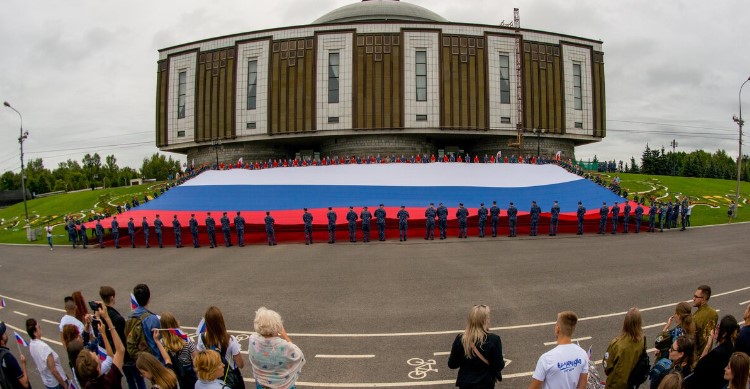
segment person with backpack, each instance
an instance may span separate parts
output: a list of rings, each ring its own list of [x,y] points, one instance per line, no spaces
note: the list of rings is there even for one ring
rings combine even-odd
[[[179,382],[180,389],[193,389],[197,379],[192,360],[196,353],[195,345],[191,339],[184,340],[175,334],[169,331],[163,331],[161,337],[165,349],[172,363],[172,368]],[[179,323],[171,312],[165,312],[161,314],[160,323],[162,329],[175,328],[179,329]]]
[[[136,361],[136,366],[141,375],[152,383],[152,388],[163,389],[180,389],[178,382],[170,356],[168,352],[162,344],[160,340],[160,329],[152,329],[152,336],[155,340],[160,353],[161,358],[166,362],[163,364],[150,353],[141,353]]]
[[[489,332],[490,322],[490,308],[485,305],[474,305],[468,313],[466,328],[462,334],[457,335],[453,343],[447,365],[451,369],[459,369],[455,385],[460,388],[494,388],[496,383],[502,380],[501,371],[506,366],[503,358],[502,343],[499,336]]]
[[[134,287],[133,292],[138,307],[132,311],[126,323],[126,350],[132,360],[136,362],[141,352],[148,352],[157,358],[160,362],[164,363],[152,334],[152,330],[160,327],[159,320],[155,314],[146,308],[150,302],[150,288],[145,284],[139,284]]]
[[[22,353],[20,356],[20,365],[7,347],[8,340],[7,327],[4,322],[0,321],[0,386],[4,389],[31,389],[26,368],[26,358]]]
[[[606,389],[630,389],[645,381],[646,376],[644,376],[642,381],[636,385],[630,386],[632,373],[637,366],[645,348],[646,339],[643,335],[642,324],[642,317],[639,310],[635,307],[628,310],[625,316],[621,333],[618,337],[614,338],[610,343],[604,355],[603,364],[605,374],[607,375],[606,384]],[[647,376],[649,366],[647,362],[646,371]]]
[[[198,351],[211,350],[218,352],[225,367],[224,383],[232,389],[244,389],[245,387],[240,369],[244,367],[244,361],[240,355],[241,346],[234,336],[230,336],[227,332],[224,319],[221,311],[218,307],[212,306],[207,309],[204,317],[205,321],[206,331],[198,339],[198,343],[196,348]]]
[[[126,319],[114,308],[115,304],[115,290],[110,286],[100,286],[99,294],[117,333],[125,345],[127,343],[126,330]],[[146,389],[146,385],[145,381],[135,366],[135,360],[131,358],[127,351],[126,347],[122,372],[126,379],[127,383],[129,389]],[[109,331],[109,327],[106,327],[106,336],[111,344],[115,344],[112,337],[113,333]]]
[[[649,373],[650,381],[650,389],[658,389],[661,383],[667,375],[673,372],[679,372],[683,377],[687,376],[692,372],[692,368],[694,357],[694,338],[683,334],[678,337],[671,345],[665,357],[657,361]]]
[[[677,304],[674,315],[668,318],[661,334],[656,340],[655,347],[657,350],[655,356],[656,360],[669,357],[669,348],[677,339],[681,335],[686,334],[693,342],[691,349],[695,349],[694,344],[696,340],[696,327],[692,315],[692,306],[687,302],[684,301]],[[670,329],[674,319],[676,326]]]

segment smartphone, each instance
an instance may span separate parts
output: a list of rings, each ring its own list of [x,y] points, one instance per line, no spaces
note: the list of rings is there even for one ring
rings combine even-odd
[[[94,301],[89,301],[88,303],[91,309],[95,312],[96,312],[101,308],[101,304]]]

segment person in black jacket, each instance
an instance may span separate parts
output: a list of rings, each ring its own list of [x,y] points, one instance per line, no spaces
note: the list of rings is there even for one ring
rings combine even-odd
[[[685,378],[684,385],[684,389],[721,389],[726,387],[728,381],[724,379],[724,371],[734,350],[734,340],[739,329],[738,323],[735,317],[731,315],[728,315],[723,317],[719,323],[718,328],[713,330],[701,357],[694,368],[693,373]],[[715,341],[719,344],[716,347],[712,348]]]
[[[502,380],[501,372],[505,365],[502,349],[502,343],[499,336],[489,332],[490,314],[490,308],[485,305],[475,305],[469,312],[466,329],[463,334],[458,335],[453,343],[447,366],[452,369],[459,369],[456,382],[456,386],[462,389],[470,388],[474,389],[495,388],[495,382]]]
[[[127,339],[125,335],[126,319],[114,308],[115,302],[115,290],[110,286],[101,286],[99,294],[106,308],[108,314],[115,329],[115,332],[119,335],[121,340],[125,341]],[[141,375],[135,365],[135,362],[125,350],[122,372],[126,379],[129,389],[146,389],[146,384],[144,379]],[[106,334],[110,344],[115,344],[111,332],[107,327]],[[105,326],[107,325],[105,321]]]

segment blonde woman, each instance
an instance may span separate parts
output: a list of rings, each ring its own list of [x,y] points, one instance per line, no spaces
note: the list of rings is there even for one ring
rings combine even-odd
[[[197,378],[194,370],[192,361],[196,354],[195,345],[191,339],[184,340],[178,336],[169,331],[161,331],[162,340],[165,348],[172,362],[173,370],[177,376],[180,385],[180,389],[193,389]],[[180,329],[179,323],[171,312],[162,312],[160,319],[160,325],[162,329],[175,328]]]
[[[179,389],[177,377],[173,370],[172,361],[160,338],[160,333],[159,329],[152,329],[152,335],[160,354],[165,363],[163,364],[151,354],[146,352],[140,353],[136,362],[136,367],[139,371],[142,377],[149,380],[154,388],[163,389]]]
[[[305,363],[304,355],[298,346],[293,343],[286,332],[281,317],[277,312],[261,307],[255,312],[254,327],[255,332],[251,333],[249,340],[249,358],[256,383],[256,388],[288,389],[294,388],[302,367]]]
[[[607,389],[627,389],[628,378],[642,353],[645,345],[645,340],[642,329],[642,317],[638,308],[632,308],[626,313],[623,325],[622,330],[620,335],[612,340],[604,356],[603,364],[605,373],[607,375],[606,386]]]
[[[222,380],[224,373],[224,366],[218,353],[212,350],[204,350],[197,353],[193,360],[193,364],[197,373],[198,380],[195,384],[195,389],[227,389]]]
[[[502,349],[502,343],[499,336],[489,332],[490,316],[490,308],[485,305],[474,305],[469,312],[466,327],[463,333],[458,335],[453,343],[448,362],[449,369],[459,369],[456,382],[456,386],[460,388],[475,388],[479,389],[494,388],[496,381],[502,381],[501,371],[505,366]]]

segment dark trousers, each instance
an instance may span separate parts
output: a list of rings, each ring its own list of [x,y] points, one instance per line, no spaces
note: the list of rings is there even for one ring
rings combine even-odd
[[[484,237],[485,235],[486,220],[480,220],[478,225],[479,229],[479,237]]]
[[[266,230],[267,238],[269,245],[274,245],[276,244],[275,237],[275,232],[273,228],[267,228]]]
[[[244,229],[237,229],[238,245],[240,246],[244,246]]]
[[[400,241],[406,241],[407,239],[407,230],[408,226],[406,222],[401,222],[403,223],[399,223],[399,229],[400,237]]]
[[[650,216],[649,219],[649,226],[648,231],[650,232],[654,232],[655,228],[655,218],[652,216]]]
[[[385,224],[384,222],[382,223],[378,223],[379,235],[379,239],[380,241],[384,241],[385,239]]]
[[[616,234],[617,230],[617,228],[618,216],[614,215],[613,214],[612,221],[612,234]]]
[[[123,364],[122,372],[126,379],[129,389],[147,389],[144,379],[141,375],[135,364]]]
[[[583,233],[583,223],[584,219],[583,218],[579,218],[578,221],[578,234],[582,235]]]
[[[558,218],[552,218],[550,222],[550,234],[552,235],[556,235],[557,231],[558,224],[559,220]]]
[[[348,226],[350,242],[355,242],[356,240],[356,222],[354,223],[349,223]]]
[[[73,248],[75,248],[77,245],[78,244],[77,239],[77,234],[70,234],[69,237],[69,241],[73,242],[72,243]]]
[[[216,247],[216,239],[215,230],[208,230],[208,235],[210,246],[211,247]]]
[[[180,230],[176,230],[174,234],[175,234],[175,239],[176,247],[182,247],[181,235],[181,231]]]
[[[305,239],[305,243],[307,244],[311,244],[312,242],[312,224],[305,224],[304,227]]]
[[[198,232],[196,229],[195,231],[191,231],[192,239],[194,247],[199,247],[199,241]]]
[[[635,223],[636,225],[635,229],[635,233],[639,233],[641,227],[642,217],[636,217]]]
[[[434,229],[435,225],[434,221],[427,221],[426,224],[426,232],[425,239],[428,239],[433,240],[434,238]]]
[[[163,243],[162,232],[160,231],[158,231],[156,232],[157,240],[159,247],[163,247]]]
[[[329,224],[328,227],[329,244],[330,243],[335,243],[335,236],[336,230],[336,226],[334,223],[333,225]]]
[[[115,231],[114,233],[113,231],[113,236],[116,249],[120,247],[119,240],[119,232]]]
[[[144,237],[147,249],[149,246],[150,248],[149,238],[149,234],[147,230],[144,230]]]
[[[492,237],[496,237],[497,236],[497,232],[498,222],[499,218],[495,217],[491,218],[491,227]]]
[[[363,241],[365,242],[369,242],[370,240],[370,225],[369,221],[366,223],[362,222]]]
[[[447,221],[448,220],[439,220],[438,223],[439,229],[440,239],[446,239]]]
[[[467,222],[465,221],[459,220],[458,224],[459,226],[459,238],[466,238],[467,236]]]
[[[222,230],[225,244],[226,247],[228,247],[232,245],[231,238],[231,231],[228,229],[224,229]]]
[[[129,232],[128,234],[130,239],[132,249],[133,248],[135,248],[135,233],[133,232]]]
[[[629,216],[630,215],[626,214],[623,219],[623,231],[624,233],[628,233],[629,220]]]
[[[103,242],[103,234],[97,234],[98,239],[99,243],[100,248],[101,247],[104,247]]]
[[[600,219],[599,232],[597,233],[601,234],[604,234],[606,229],[606,217],[601,217]]]
[[[530,236],[537,236],[538,226],[538,219],[534,218],[531,219],[530,228]]]
[[[517,218],[512,218],[510,219],[509,220],[509,229],[510,231],[509,236],[511,237],[515,237],[516,235]]]

